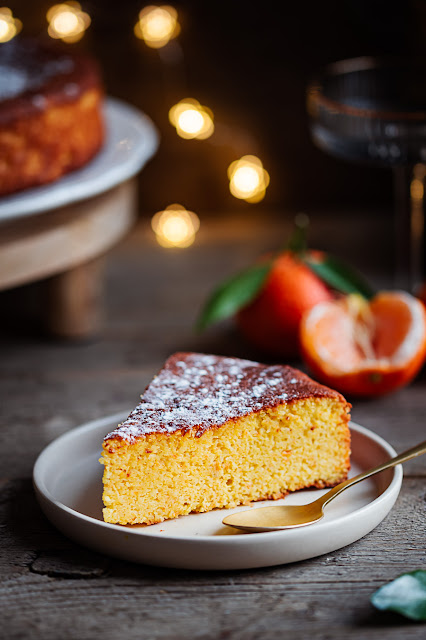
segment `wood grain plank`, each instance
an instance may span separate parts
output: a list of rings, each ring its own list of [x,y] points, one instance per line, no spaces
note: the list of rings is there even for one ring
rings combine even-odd
[[[197,245],[185,251],[168,251],[155,244],[146,219],[107,257],[106,328],[98,340],[65,343],[43,337],[15,299],[31,294],[31,290],[1,293],[0,346],[1,427],[0,432],[0,603],[3,617],[1,628],[5,638],[53,640],[102,637],[106,640],[122,637],[166,640],[191,637],[203,640],[289,637],[304,640],[311,637],[322,640],[424,639],[424,625],[408,623],[398,616],[378,614],[369,604],[370,595],[380,585],[406,571],[426,566],[425,518],[426,514],[426,460],[421,458],[406,465],[402,491],[393,510],[377,528],[361,540],[334,553],[297,564],[243,571],[209,572],[178,571],[123,562],[82,548],[58,533],[43,516],[35,500],[30,479],[34,459],[48,442],[80,423],[134,407],[141,392],[169,354],[177,350],[190,350],[257,358],[237,334],[231,322],[225,322],[199,335],[193,331],[194,320],[207,294],[219,280],[247,264],[263,251],[280,246],[291,226],[291,218],[237,217],[229,215],[202,224]],[[383,219],[366,215],[337,218],[321,215],[313,221],[311,244],[331,250],[366,268],[376,286],[391,286],[391,250]],[[386,397],[369,400],[352,399],[354,420],[386,438],[399,452],[424,439],[426,372],[422,372],[409,387]]]

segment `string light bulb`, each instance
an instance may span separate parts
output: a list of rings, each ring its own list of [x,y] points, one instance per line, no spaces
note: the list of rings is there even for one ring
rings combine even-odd
[[[48,35],[54,39],[60,39],[68,43],[73,43],[80,40],[89,26],[91,22],[90,16],[86,12],[82,11],[81,5],[77,2],[70,2],[54,5],[48,11],[46,16],[49,24],[48,29]]]
[[[228,169],[229,185],[230,191],[234,197],[253,203],[261,201],[264,197],[270,180],[268,172],[264,169],[261,160],[255,156],[247,155],[240,159],[232,162]]]
[[[182,206],[178,204],[171,204],[166,209],[156,213],[153,217],[151,223],[152,228],[156,236],[157,242],[164,247],[174,247],[185,248],[193,244],[195,237],[200,225],[199,217],[193,212],[187,210]]]
[[[198,101],[192,98],[187,98],[174,105],[169,111],[169,119],[171,123],[175,128],[179,136],[185,139],[205,139],[209,137],[213,134],[214,130],[213,114],[211,110],[206,107],[201,105]]]
[[[139,15],[139,19],[134,28],[134,32],[137,37],[145,42],[150,48],[161,48],[168,44],[168,42],[179,34],[180,30],[177,12],[172,6],[166,5],[159,6],[149,5],[140,11]]]
[[[14,17],[11,10],[5,6],[0,9],[0,43],[4,43],[9,41],[15,37],[22,27],[22,22]]]
[[[418,164],[414,166],[413,173],[414,176],[411,182],[410,187],[410,195],[413,200],[418,201],[422,201],[424,196],[424,180],[426,176],[426,170],[423,164]]]

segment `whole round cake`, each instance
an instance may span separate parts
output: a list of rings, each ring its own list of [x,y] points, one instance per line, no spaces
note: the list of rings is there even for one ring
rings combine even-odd
[[[51,182],[63,175],[86,164],[101,148],[104,138],[104,127],[102,113],[103,90],[98,67],[91,58],[79,55],[36,41],[18,38],[0,45],[0,196]]]

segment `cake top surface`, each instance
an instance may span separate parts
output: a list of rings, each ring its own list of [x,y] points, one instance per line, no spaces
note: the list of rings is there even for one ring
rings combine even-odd
[[[0,44],[0,122],[4,119],[10,110],[30,108],[35,111],[39,111],[46,107],[47,99],[56,103],[74,100],[87,88],[96,85],[99,81],[97,67],[93,60],[86,56],[72,54],[54,45],[27,38],[18,38],[6,43]]]
[[[150,433],[170,433],[195,429],[197,436],[202,435],[207,429],[261,410],[275,407],[283,403],[310,397],[332,397],[344,400],[340,394],[315,382],[301,372],[289,366],[275,365],[265,365],[248,360],[195,353],[176,353],[168,359],[164,366],[147,388],[141,398],[141,402],[122,424],[106,436],[105,440],[117,437],[130,442]]]
[[[17,40],[0,47],[0,98],[4,100],[16,97],[27,91],[39,90],[48,80],[55,76],[67,74],[74,70],[74,61],[68,54],[53,55],[51,51],[37,46],[32,42],[22,42]]]

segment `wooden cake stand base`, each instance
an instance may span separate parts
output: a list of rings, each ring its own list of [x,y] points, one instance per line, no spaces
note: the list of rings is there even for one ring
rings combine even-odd
[[[83,338],[91,336],[99,330],[101,319],[103,279],[102,257],[131,227],[136,217],[136,181],[134,178],[101,195],[45,213],[3,223],[0,227],[0,290],[8,289],[39,280],[45,280],[47,298],[45,313],[47,329],[53,334],[68,338]]]

